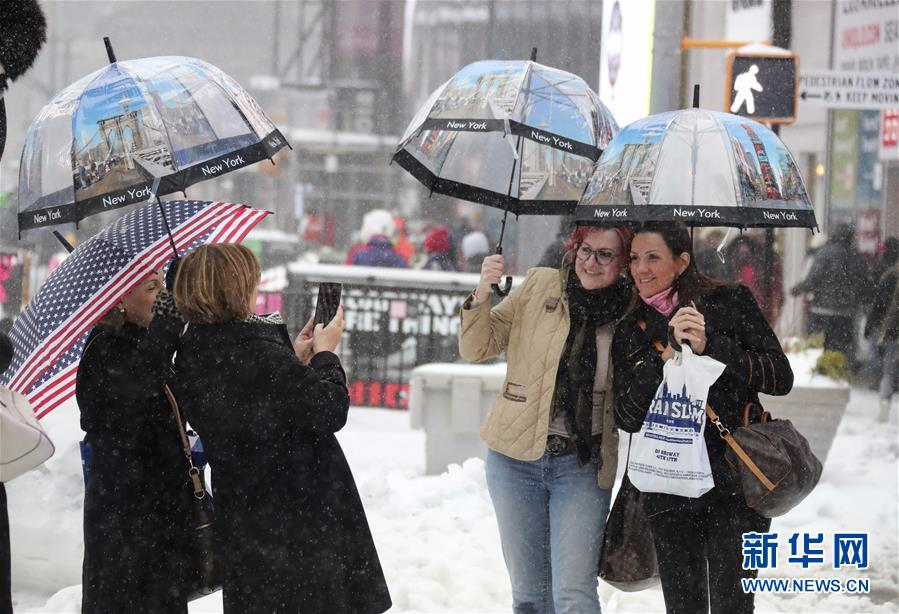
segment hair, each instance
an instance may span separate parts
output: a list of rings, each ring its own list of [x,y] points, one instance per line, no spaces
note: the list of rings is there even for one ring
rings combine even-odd
[[[621,241],[622,247],[622,256],[625,256],[630,244],[633,235],[633,231],[630,227],[622,226],[577,225],[573,229],[569,237],[564,246],[565,252],[563,260],[564,264],[569,265],[573,262],[576,249],[584,240],[588,234],[595,230],[614,230],[618,235]]]
[[[120,330],[124,325],[126,321],[124,309],[116,305],[105,314],[101,318],[97,323],[97,325],[109,330]]]
[[[214,245],[202,245],[184,257],[178,268],[174,284],[173,295],[177,307],[186,321],[194,323],[215,324],[246,319],[254,312],[248,302],[259,280],[260,266],[253,252],[240,244],[224,243]]]
[[[698,301],[710,291],[727,284],[719,280],[709,277],[698,270],[693,253],[693,242],[688,229],[682,222],[646,222],[635,231],[631,239],[640,234],[654,233],[660,236],[675,258],[679,257],[685,253],[689,255],[689,263],[686,269],[675,278],[670,290],[677,293],[680,306],[688,305],[692,301]],[[630,242],[626,248],[630,250]]]

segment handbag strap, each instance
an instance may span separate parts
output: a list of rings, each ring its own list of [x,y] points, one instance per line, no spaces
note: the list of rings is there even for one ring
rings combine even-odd
[[[665,351],[666,347],[662,343],[657,340],[653,340],[652,345],[655,350],[661,354]],[[638,320],[637,325],[641,330],[645,332],[647,326],[646,322],[642,320]]]
[[[183,425],[178,405],[173,393],[168,385],[164,385],[164,389],[165,395],[169,403],[177,425],[181,441],[182,451],[189,465],[189,475],[192,483],[195,499],[203,499],[205,496],[205,489],[200,478],[200,473],[198,468],[194,465],[189,441]]]
[[[773,491],[775,486],[752,460],[731,434],[729,429],[721,423],[720,419],[708,403],[705,407],[706,414],[711,422],[717,427],[720,437],[727,443],[737,456],[755,476],[769,491]]]

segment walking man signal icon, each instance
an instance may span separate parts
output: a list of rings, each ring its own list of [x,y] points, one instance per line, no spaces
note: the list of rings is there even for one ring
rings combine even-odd
[[[773,48],[769,53],[763,45],[760,50],[744,54],[732,52],[728,55],[723,110],[756,121],[781,124],[791,123],[795,119],[796,111],[798,58],[784,49]]]
[[[753,63],[747,71],[738,75],[735,80],[733,88],[735,92],[734,100],[730,108],[730,113],[737,113],[744,102],[746,106],[746,112],[751,115],[755,113],[755,103],[753,90],[760,92],[764,91],[762,86],[759,82],[756,77],[759,71],[758,66]]]

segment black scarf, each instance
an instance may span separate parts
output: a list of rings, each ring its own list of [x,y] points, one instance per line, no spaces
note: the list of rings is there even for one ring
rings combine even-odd
[[[627,280],[621,277],[608,287],[591,290],[584,289],[575,273],[572,269],[569,274],[565,290],[568,300],[570,319],[570,330],[560,359],[551,407],[551,417],[563,416],[569,433],[576,446],[579,465],[589,462],[591,453],[590,440],[592,436],[593,390],[597,363],[596,328],[623,316],[630,302],[632,293]]]

